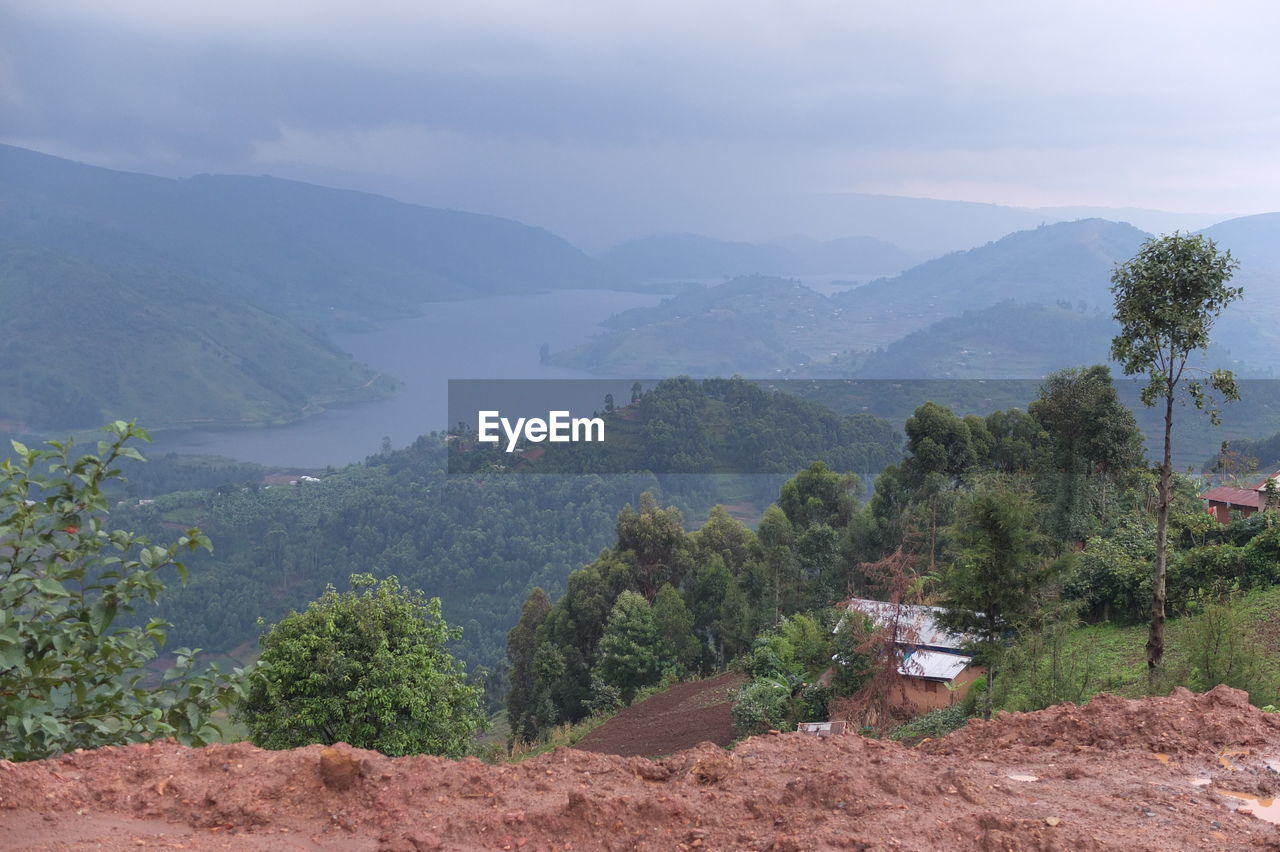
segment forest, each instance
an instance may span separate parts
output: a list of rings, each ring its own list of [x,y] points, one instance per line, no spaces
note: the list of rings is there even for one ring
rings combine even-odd
[[[614,542],[594,560],[573,572],[559,598],[534,588],[508,638],[512,685],[507,704],[514,737],[537,740],[556,726],[620,706],[665,678],[699,676],[734,665],[753,678],[734,710],[744,734],[826,715],[833,701],[848,700],[866,683],[874,656],[860,625],[848,626],[833,606],[851,597],[928,602],[991,618],[957,626],[988,638],[979,657],[1009,676],[993,679],[985,697],[995,706],[1029,710],[1066,700],[1081,700],[1104,686],[1102,673],[1057,665],[1067,633],[1084,623],[1139,624],[1150,615],[1159,479],[1146,465],[1134,415],[1120,402],[1108,366],[1059,370],[1046,378],[1029,407],[963,417],[936,403],[923,403],[905,423],[905,456],[881,472],[867,501],[860,480],[816,462],[786,481],[754,530],[716,508],[705,523],[687,533],[681,512],[647,494],[617,516]],[[1192,480],[1174,475],[1170,499],[1167,608],[1171,616],[1190,615],[1230,604],[1240,592],[1272,587],[1280,578],[1280,529],[1260,514],[1222,525],[1206,514]],[[1169,675],[1205,687],[1212,677],[1251,690],[1260,703],[1274,699],[1275,685],[1235,660]],[[824,685],[818,679],[834,658],[863,660],[864,668],[844,666]]]

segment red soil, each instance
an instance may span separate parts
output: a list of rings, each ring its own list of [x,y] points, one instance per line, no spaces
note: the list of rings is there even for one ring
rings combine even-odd
[[[562,749],[512,766],[424,757],[393,759],[339,745],[269,753],[245,744],[191,749],[168,743],[101,749],[23,765],[0,762],[0,846],[11,849],[105,848],[421,850],[771,849],[1060,850],[1280,849],[1280,828],[1237,811],[1242,802],[1222,790],[1271,797],[1280,784],[1266,760],[1280,756],[1280,719],[1247,706],[1241,693],[1222,687],[1203,697],[1181,691],[1168,698],[1131,701],[1111,698],[978,724],[916,749],[852,735],[821,737],[793,733],[747,739],[729,753],[708,743],[658,761]]]
[[[732,693],[746,681],[742,675],[732,673],[701,681],[678,684],[626,709],[579,741],[574,748],[605,754],[628,756],[656,757],[693,747],[704,741],[727,747],[736,736],[730,713]]]

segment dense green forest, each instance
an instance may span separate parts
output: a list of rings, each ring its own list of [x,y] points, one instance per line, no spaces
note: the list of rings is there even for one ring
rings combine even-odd
[[[682,377],[661,381],[648,392],[635,385],[631,400],[619,405],[610,397],[604,401],[604,441],[537,445],[544,451],[535,459],[507,452],[504,445],[480,444],[468,433],[455,434],[450,444],[450,471],[457,472],[504,469],[557,473],[621,473],[645,471],[680,474],[787,474],[820,457],[839,470],[877,472],[900,456],[899,434],[890,421],[864,414],[838,415],[823,405],[737,378],[696,380]]]
[[[749,469],[787,471],[773,476],[607,475],[521,475],[485,468],[470,474],[446,474],[445,436],[425,436],[406,449],[384,452],[361,464],[272,487],[260,486],[261,470],[212,460],[161,458],[155,470],[138,473],[156,492],[128,484],[132,498],[118,509],[130,523],[155,534],[177,525],[202,527],[216,544],[213,554],[193,556],[191,584],[167,591],[159,612],[176,625],[174,642],[226,652],[253,642],[257,617],[271,622],[357,571],[397,575],[404,584],[443,598],[445,618],[465,630],[457,652],[471,664],[500,670],[504,654],[503,638],[528,591],[536,586],[558,593],[571,569],[588,561],[611,542],[616,512],[648,490],[661,494],[692,520],[704,518],[714,503],[739,503],[748,514],[767,503],[799,459],[827,457],[873,472],[899,457],[897,430],[873,417],[838,417],[822,406],[736,380],[697,382],[676,379],[644,394],[637,402],[645,427],[659,436],[652,446],[701,461],[709,431],[729,413],[740,419],[733,434],[770,464]],[[670,457],[641,459],[637,471],[661,465],[680,470]],[[154,495],[177,483],[191,483],[205,489]],[[713,412],[715,423],[688,416],[694,411]]]
[[[924,403],[906,420],[906,456],[876,477],[873,496],[862,503],[859,480],[816,463],[786,482],[754,530],[716,509],[701,527],[687,532],[681,513],[649,496],[618,515],[613,545],[570,576],[563,596],[534,589],[509,637],[512,688],[507,706],[516,735],[535,739],[554,726],[612,707],[665,676],[709,673],[736,659],[760,683],[740,695],[743,723],[775,725],[799,715],[820,719],[827,701],[849,696],[862,682],[854,677],[816,693],[812,684],[836,651],[851,659],[859,647],[838,635],[828,608],[851,595],[935,602],[1000,616],[999,622],[958,625],[994,637],[1019,636],[1000,662],[1010,673],[992,689],[997,706],[1042,706],[1102,688],[1100,679],[1043,675],[1048,654],[1060,652],[1064,635],[1082,619],[1134,624],[1150,614],[1156,479],[1144,466],[1141,435],[1104,365],[1051,374],[1029,407],[961,417],[937,403]],[[1223,526],[1207,515],[1191,481],[1178,478],[1172,498],[1168,606],[1173,615],[1194,613],[1219,597],[1280,582],[1280,537],[1270,520],[1257,516]],[[981,567],[992,553],[1011,552],[1007,577]],[[1255,696],[1269,701],[1274,683]]]

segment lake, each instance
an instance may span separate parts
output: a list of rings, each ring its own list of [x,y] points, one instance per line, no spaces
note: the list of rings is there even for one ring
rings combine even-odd
[[[636,307],[657,305],[662,294],[609,291],[561,290],[538,295],[504,296],[454,302],[430,303],[422,306],[423,316],[384,323],[377,332],[331,335],[336,344],[373,369],[398,378],[403,384],[393,397],[375,402],[332,409],[287,426],[253,429],[197,430],[159,435],[150,455],[172,452],[217,455],[268,465],[290,467],[342,466],[379,452],[384,435],[397,447],[405,446],[422,434],[448,427],[447,386],[448,379],[533,379],[592,378],[591,373],[540,364],[539,349],[546,342],[554,352],[579,344],[602,330],[599,324],[614,313]]]

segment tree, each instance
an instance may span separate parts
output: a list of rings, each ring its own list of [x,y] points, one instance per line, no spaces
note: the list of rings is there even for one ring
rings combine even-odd
[[[420,592],[403,589],[394,575],[378,583],[370,574],[353,574],[350,579],[352,590],[340,595],[332,585],[302,613],[292,612],[262,636],[260,662],[236,716],[248,726],[252,741],[261,747],[279,749],[342,741],[391,756],[425,753],[458,757],[466,751],[472,735],[485,721],[479,709],[480,689],[466,684],[463,668],[445,649],[445,642],[459,638],[462,631],[450,628],[441,616],[439,598],[425,600]]]
[[[635,560],[635,578],[639,589],[647,600],[652,600],[663,583],[668,582],[679,585],[683,578],[684,552],[688,544],[679,510],[674,507],[660,508],[652,493],[646,491],[641,496],[639,511],[635,511],[628,503],[618,515],[616,523],[617,548],[620,553],[629,553]]]
[[[609,620],[599,646],[599,654],[595,672],[604,682],[617,688],[621,692],[623,703],[630,703],[638,689],[657,683],[667,661],[662,658],[660,637],[649,602],[641,594],[628,590],[620,594],[610,614]]]
[[[166,547],[124,531],[108,529],[103,518],[109,508],[103,485],[120,477],[117,461],[143,457],[125,442],[135,438],[150,441],[146,431],[120,420],[104,428],[109,438],[98,443],[96,453],[75,455],[73,441],[47,443],[48,450],[33,450],[16,441],[10,442],[16,458],[0,461],[0,677],[0,759],[39,759],[70,750],[172,737],[187,745],[203,745],[222,736],[210,715],[235,700],[241,670],[228,677],[211,668],[207,674],[193,675],[195,651],[182,647],[175,652],[176,662],[158,687],[142,687],[146,665],[155,659],[169,625],[153,618],[142,625],[121,626],[116,618],[133,613],[142,601],[153,603],[165,586],[160,574],[172,567],[185,583],[186,569],[177,560],[180,550],[210,549],[209,540],[194,528]]]
[[[669,584],[664,584],[655,598],[653,609],[654,620],[662,648],[661,656],[676,666],[678,676],[696,670],[702,647],[694,633],[694,617],[678,591]]]
[[[1227,251],[1220,254],[1214,242],[1200,235],[1174,234],[1147,240],[1133,258],[1117,267],[1111,278],[1115,304],[1115,317],[1122,329],[1112,342],[1111,355],[1120,364],[1125,375],[1145,374],[1148,380],[1141,401],[1150,408],[1159,398],[1165,402],[1163,454],[1158,487],[1157,544],[1147,656],[1149,678],[1152,684],[1163,661],[1168,524],[1172,469],[1171,441],[1174,404],[1192,352],[1208,349],[1211,326],[1224,308],[1243,294],[1242,288],[1226,286],[1238,264]],[[1186,382],[1185,389],[1198,408],[1203,409],[1208,401],[1207,388],[1220,392],[1227,401],[1240,398],[1232,372],[1214,369],[1204,378]],[[1210,408],[1211,419],[1217,423],[1216,411]]]
[[[508,633],[508,656],[511,666],[511,679],[507,700],[508,717],[513,738],[531,739],[537,725],[532,721],[544,696],[540,694],[536,677],[535,657],[540,647],[538,633],[552,606],[547,594],[539,587],[535,587],[525,601],[519,621]]]
[[[1103,483],[1140,464],[1143,456],[1142,437],[1132,413],[1118,399],[1109,368],[1104,364],[1084,368],[1068,368],[1049,374],[1039,389],[1038,399],[1029,406],[1029,413],[1044,431],[1050,465],[1058,474],[1057,500],[1051,523],[1052,531],[1061,540],[1084,541],[1091,532],[1097,516],[1109,516],[1105,502],[1098,513],[1084,511],[1084,486],[1099,478]]]
[[[961,500],[953,533],[957,547],[956,558],[942,574],[940,586],[946,610],[938,621],[947,628],[976,636],[982,644],[988,667],[988,685],[985,715],[990,718],[992,689],[996,680],[999,653],[997,644],[1019,619],[1034,611],[1040,594],[1051,577],[1049,565],[1041,552],[1041,537],[1036,527],[1037,506],[1027,493],[1001,480],[986,481]]]

